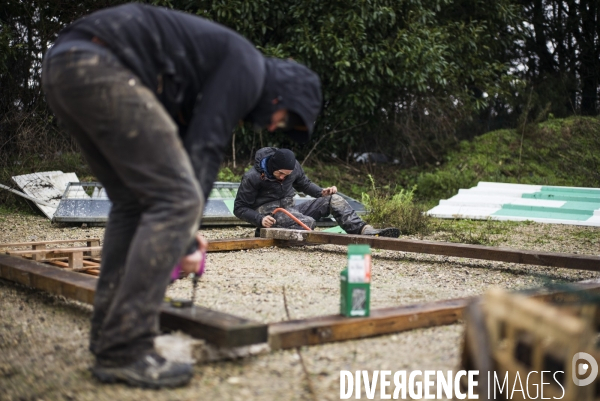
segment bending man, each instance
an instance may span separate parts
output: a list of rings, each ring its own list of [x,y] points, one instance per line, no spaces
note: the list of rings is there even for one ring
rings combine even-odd
[[[284,213],[278,213],[275,217],[271,213],[277,208],[284,208],[312,230],[320,218],[332,215],[340,226],[349,234],[356,234],[391,237],[399,237],[399,230],[395,228],[375,229],[363,221],[355,212],[345,199],[336,194],[338,189],[334,186],[323,188],[311,182],[306,176],[300,164],[296,161],[294,153],[288,149],[262,148],[256,152],[254,167],[245,173],[235,199],[234,210],[235,216],[258,227],[275,228],[303,229],[296,222]],[[318,199],[296,205],[293,198],[295,193],[294,189]]]
[[[191,365],[167,361],[154,352],[153,341],[158,332],[158,313],[173,267],[181,257],[185,272],[198,271],[197,259],[192,257],[197,249],[206,247],[206,241],[194,239],[206,198],[210,192],[233,129],[241,119],[266,129],[289,128],[293,138],[307,140],[321,105],[320,82],[315,73],[293,61],[266,58],[248,41],[230,29],[195,16],[167,9],[132,3],[96,12],[75,22],[63,31],[45,57],[42,80],[48,103],[60,122],[77,141],[94,174],[104,186],[113,204],[105,233],[100,277],[96,289],[91,329],[90,349],[97,359],[92,373],[103,382],[124,381],[132,385],[147,387],[178,386],[187,383],[192,375]]]

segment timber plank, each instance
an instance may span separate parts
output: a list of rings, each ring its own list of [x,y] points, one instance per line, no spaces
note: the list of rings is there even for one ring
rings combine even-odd
[[[180,330],[196,337],[201,338],[223,347],[230,347],[247,345],[266,342],[268,338],[268,325],[201,307],[185,308],[174,308],[167,304],[161,307],[161,326],[170,329]],[[94,296],[97,278],[91,275],[82,274],[29,260],[0,254],[0,277],[9,280],[31,287],[80,301],[92,304]]]
[[[68,263],[62,261],[56,260],[46,260],[45,262],[48,264],[60,267],[67,268],[69,267]]]
[[[31,250],[26,250],[6,251],[7,254],[16,256],[23,255],[48,254],[52,255],[61,254],[68,254],[78,252],[84,252],[99,251],[103,248],[99,246],[95,247],[89,247],[57,248],[51,248]]]
[[[161,315],[160,319],[161,327],[176,330],[180,330],[195,337],[201,338],[220,346],[236,347],[259,343],[265,343],[268,339],[268,325],[216,311],[207,308],[196,306],[192,308],[176,308],[164,303],[161,309]]]
[[[83,252],[71,252],[73,253],[69,253],[68,259],[68,263],[69,267],[75,271],[80,271],[83,267]]]
[[[55,248],[39,248],[28,250],[10,250],[5,252],[11,255],[36,255],[41,254],[64,253],[84,251],[91,253],[92,256],[103,248],[99,246],[99,239],[87,239],[83,240],[64,240],[41,242],[28,242],[0,244],[0,247],[41,246],[48,244],[68,243],[79,242],[85,242],[89,245],[87,247]],[[213,240],[209,241],[208,252],[217,252],[241,250],[254,249],[277,246],[283,242],[274,239],[256,238],[239,238],[235,239]]]
[[[472,302],[476,301],[478,297],[469,297],[396,307],[371,310],[371,316],[360,318],[349,318],[338,315],[321,316],[312,318],[273,323],[269,324],[269,343],[272,350],[292,348],[338,341],[352,340],[422,328],[432,327],[457,323],[463,316],[466,307]],[[546,289],[542,289],[522,291],[523,295],[548,302],[573,302],[583,293],[600,293],[600,283],[577,283],[564,290],[550,292]]]
[[[274,239],[258,238],[240,238],[238,239],[210,240],[208,246],[208,252],[218,252],[240,250],[254,249],[277,246],[280,241]]]
[[[373,248],[408,252],[432,254],[457,257],[498,261],[522,264],[526,264],[582,270],[600,271],[600,256],[559,253],[552,253],[496,247],[429,241],[350,235],[327,233],[311,231],[279,229],[261,229],[261,237],[292,241],[298,241],[307,244],[332,244],[336,245],[367,244]]]
[[[92,276],[75,273],[33,261],[4,255],[0,255],[0,277],[31,287],[87,303],[93,303],[93,299],[97,280]]]
[[[462,316],[463,310],[471,299],[465,298],[421,304],[371,310],[371,316],[362,318],[347,318],[340,315],[323,316],[307,319],[286,321],[269,324],[269,342],[271,349],[286,349],[309,345],[314,345],[338,341],[363,338],[421,328],[451,324],[457,322]]]
[[[100,264],[92,261],[86,260],[84,259],[82,262],[84,267],[100,268]]]
[[[23,246],[44,245],[50,245],[57,244],[72,243],[81,242],[85,243],[90,242],[97,242],[99,246],[100,238],[87,238],[85,239],[63,240],[39,241],[29,242],[4,243],[0,244],[0,248],[5,247],[19,247]]]

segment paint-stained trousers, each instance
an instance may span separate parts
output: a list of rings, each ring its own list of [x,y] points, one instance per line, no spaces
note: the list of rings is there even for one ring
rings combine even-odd
[[[199,224],[204,199],[174,123],[154,94],[106,48],[84,42],[75,41],[59,47],[60,51],[50,51],[44,59],[42,81],[48,103],[62,125],[76,140],[93,173],[103,185],[112,203],[103,245],[101,270],[96,290],[91,328],[90,349],[101,364],[127,364],[153,348],[153,341],[158,331],[158,314],[173,267],[191,242]]]
[[[356,213],[347,201],[339,195],[336,194],[328,196],[322,197],[309,201],[304,202],[296,206],[293,198],[286,198],[265,204],[255,210],[262,215],[266,215],[272,213],[275,209],[280,207],[285,209],[310,228],[314,229],[316,222],[323,217],[332,215],[338,224],[349,234],[360,234],[361,230],[366,224]],[[282,211],[273,216],[276,220],[276,224],[271,227],[273,228],[304,229]]]

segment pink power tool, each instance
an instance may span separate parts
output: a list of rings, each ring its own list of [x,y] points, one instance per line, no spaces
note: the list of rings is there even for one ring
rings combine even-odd
[[[173,282],[181,278],[182,266],[178,263],[173,270],[171,274],[171,282]],[[198,278],[203,275],[205,268],[206,252],[202,252],[202,259],[200,262],[200,266],[198,272],[194,275],[198,277]]]
[[[206,252],[202,252],[202,258],[199,264],[199,268],[197,273],[191,273],[193,286],[192,291],[192,296],[190,301],[170,299],[168,300],[172,306],[179,307],[192,307],[195,301],[196,295],[197,284],[199,279],[203,274],[205,269],[206,256]],[[178,263],[173,270],[171,274],[171,283],[181,278],[182,267]]]

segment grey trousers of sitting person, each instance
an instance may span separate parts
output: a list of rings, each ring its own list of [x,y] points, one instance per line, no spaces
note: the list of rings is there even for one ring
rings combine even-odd
[[[48,103],[62,125],[76,140],[93,173],[103,185],[112,203],[103,243],[101,270],[96,290],[91,328],[90,349],[99,363],[120,365],[130,363],[152,349],[154,337],[158,334],[159,310],[174,266],[190,244],[199,225],[204,199],[174,122],[152,92],[107,49],[84,42],[69,42],[69,50],[60,52],[50,51],[44,60],[42,80]]]
[[[285,198],[279,201],[270,202],[257,208],[257,212],[263,215],[271,214],[275,209],[280,207],[285,209],[295,217],[310,228],[314,229],[317,221],[324,217],[332,215],[338,224],[349,234],[360,234],[363,228],[366,224],[356,213],[349,203],[339,195],[335,194],[300,203],[302,204],[296,206],[293,198]],[[279,212],[273,216],[276,220],[276,224],[271,228],[301,229],[305,229],[283,212]]]

